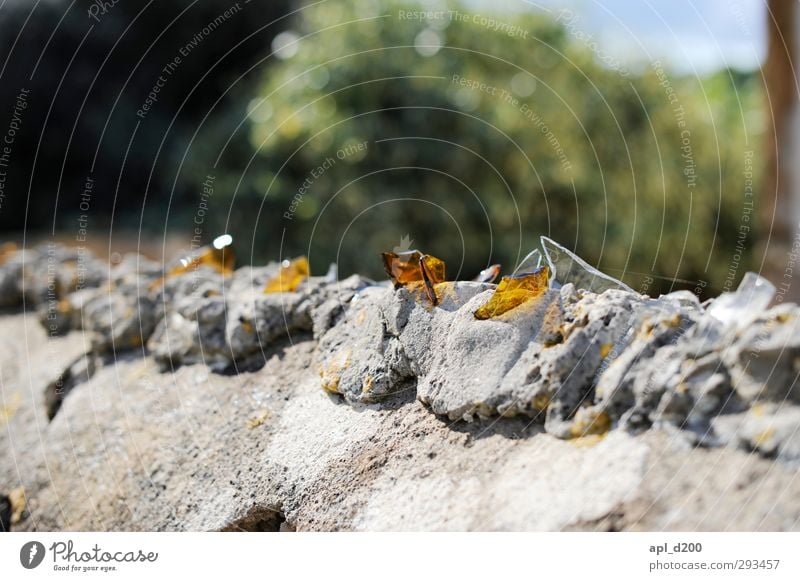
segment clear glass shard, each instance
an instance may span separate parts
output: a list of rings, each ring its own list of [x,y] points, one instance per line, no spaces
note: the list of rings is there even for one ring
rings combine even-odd
[[[475,282],[488,283],[492,283],[497,277],[500,273],[501,269],[501,264],[494,264],[481,271],[473,280]]]
[[[561,285],[573,283],[576,289],[582,289],[599,294],[610,289],[617,289],[635,293],[632,289],[620,281],[596,269],[575,254],[551,239],[542,236],[541,241],[545,257],[550,268],[552,281]]]
[[[746,272],[739,286],[735,292],[724,293],[712,301],[707,309],[707,313],[728,326],[734,324],[739,327],[745,326],[757,315],[767,309],[775,294],[776,290],[775,286],[764,278],[753,272]]]
[[[528,272],[533,272],[539,269],[542,263],[542,257],[539,249],[535,249],[523,258],[512,274],[515,275]]]
[[[324,278],[325,282],[330,283],[335,283],[338,279],[338,263],[330,263],[329,268]]]
[[[656,300],[661,303],[666,301],[679,304],[683,307],[695,310],[701,310],[702,308],[699,300],[696,294],[691,291],[683,289],[671,292],[665,295],[662,295]]]

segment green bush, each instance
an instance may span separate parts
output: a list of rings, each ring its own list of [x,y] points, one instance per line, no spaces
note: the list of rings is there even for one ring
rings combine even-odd
[[[603,65],[576,28],[532,13],[479,14],[450,2],[439,19],[403,18],[418,5],[391,1],[342,3],[326,2],[305,8],[296,24],[297,41],[270,70],[250,108],[251,142],[255,155],[225,156],[228,173],[219,189],[237,197],[232,202],[233,227],[258,256],[309,253],[314,271],[323,272],[330,261],[338,261],[342,275],[355,271],[381,275],[378,252],[394,247],[407,234],[418,248],[447,260],[449,278],[470,278],[489,263],[502,262],[507,270],[546,233],[608,272],[649,293],[706,285],[705,291],[719,290],[725,283],[739,243],[743,271],[753,233],[739,240],[740,226],[747,223],[744,171],[748,152],[761,144],[760,93],[755,75],[724,70],[708,78],[681,77],[647,62],[636,72]],[[336,152],[363,142],[367,149],[339,157]],[[758,180],[759,155],[749,159]]]

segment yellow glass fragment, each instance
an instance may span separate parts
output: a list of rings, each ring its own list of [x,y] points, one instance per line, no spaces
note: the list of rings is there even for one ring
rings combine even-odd
[[[444,282],[446,274],[445,262],[431,255],[426,255],[417,250],[410,250],[398,253],[392,252],[383,252],[382,257],[385,270],[397,288],[413,283],[422,283],[429,298],[435,306],[439,303],[434,289],[434,285]]]
[[[232,237],[226,234],[218,237],[209,245],[203,247],[185,257],[180,259],[179,263],[168,271],[165,276],[156,280],[150,285],[151,289],[159,288],[166,279],[177,277],[203,266],[211,267],[221,274],[226,275],[233,273],[235,264],[235,254],[232,247]]]
[[[303,256],[293,260],[283,260],[279,273],[267,282],[264,288],[264,293],[294,292],[310,275],[310,267],[307,257]]]
[[[499,316],[517,307],[526,302],[543,294],[548,287],[549,275],[549,270],[546,265],[533,272],[503,277],[489,301],[474,312],[475,319],[483,320]]]
[[[182,259],[179,264],[174,267],[167,273],[167,277],[172,277],[180,275],[203,266],[208,266],[223,274],[229,274],[233,272],[235,258],[232,248],[223,248],[219,249],[212,247],[204,247],[195,254]]]

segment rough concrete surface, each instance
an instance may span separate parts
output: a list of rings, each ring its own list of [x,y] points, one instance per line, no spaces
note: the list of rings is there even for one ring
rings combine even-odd
[[[720,309],[738,305],[742,294],[727,296],[716,310],[684,292],[653,300],[604,280],[599,294],[563,279],[540,297],[495,319],[477,322],[471,313],[495,292],[492,284],[464,282],[437,284],[440,305],[430,306],[421,287],[396,289],[359,278],[313,277],[295,292],[266,295],[259,290],[279,267],[241,268],[229,277],[207,269],[158,284],[159,269],[128,258],[82,290],[68,285],[54,301],[26,295],[28,287],[47,288],[46,281],[12,286],[9,263],[0,267],[6,313],[0,316],[0,462],[0,500],[16,530],[800,530],[800,396],[795,381],[798,371],[797,306],[762,307],[732,320]]]

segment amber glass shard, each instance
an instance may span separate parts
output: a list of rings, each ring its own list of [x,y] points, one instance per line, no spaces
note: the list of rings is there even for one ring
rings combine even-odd
[[[428,275],[434,284],[445,281],[445,265],[443,261],[430,255],[425,255],[417,250],[411,250],[400,253],[388,252],[382,253],[384,268],[397,288],[411,282],[424,282],[422,267],[424,263]]]
[[[445,273],[445,266],[444,262],[437,258],[427,255],[423,255],[420,259],[420,264],[423,280],[428,297],[435,307],[438,303],[438,298],[435,291],[434,285],[444,281]]]
[[[267,282],[264,288],[264,293],[271,293],[292,292],[296,291],[299,287],[310,275],[310,267],[307,257],[303,256],[293,260],[284,260],[281,264],[279,273]]]
[[[548,289],[549,267],[543,266],[533,272],[503,277],[489,301],[474,312],[475,318],[481,320],[497,317],[544,293]]]
[[[234,258],[233,249],[219,249],[212,247],[205,247],[195,254],[181,259],[180,263],[174,267],[168,272],[167,276],[172,277],[180,275],[203,266],[208,266],[223,274],[228,274],[233,272]]]
[[[392,280],[396,288],[412,283],[420,282],[424,284],[428,297],[435,306],[439,303],[433,286],[445,281],[446,264],[441,260],[431,255],[425,255],[417,250],[411,250],[399,253],[389,252],[381,253],[385,270]]]
[[[170,277],[177,276],[198,268],[201,266],[207,266],[212,268],[223,274],[228,274],[234,271],[235,255],[232,246],[232,237],[229,235],[223,235],[216,238],[211,245],[205,246],[201,248],[196,252],[180,259],[180,263],[171,269],[166,276]]]
[[[0,265],[4,264],[10,257],[13,254],[17,251],[17,245],[12,242],[7,242],[0,245]]]
[[[492,283],[496,279],[500,272],[501,268],[501,264],[495,264],[483,270],[473,279],[475,282],[488,283]]]
[[[232,246],[232,237],[226,234],[218,237],[209,245],[201,247],[196,251],[180,259],[178,264],[170,269],[165,276],[156,280],[150,285],[151,289],[159,288],[167,279],[179,276],[203,266],[213,268],[223,275],[227,275],[233,272],[235,264],[235,254]]]

